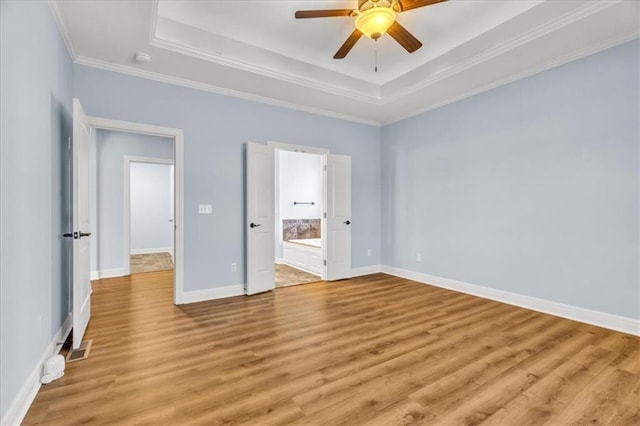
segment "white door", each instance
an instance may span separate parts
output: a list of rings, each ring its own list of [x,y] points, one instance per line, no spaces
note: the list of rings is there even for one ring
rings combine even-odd
[[[72,291],[73,305],[72,309],[73,327],[73,348],[76,349],[80,346],[90,318],[91,303],[90,254],[89,173],[89,148],[90,134],[85,113],[78,99],[73,99],[73,178],[73,204],[72,208],[73,238],[73,287]]]
[[[176,262],[174,257],[175,249],[175,186],[175,172],[174,165],[169,165],[169,189],[170,193],[169,208],[170,213],[169,222],[169,237],[171,252],[172,261]]]
[[[247,228],[247,278],[246,293],[249,295],[272,290],[275,286],[274,217],[274,156],[273,149],[269,146],[248,142],[247,147],[246,176],[247,188],[246,196]]]
[[[351,156],[327,155],[327,168],[326,183],[327,187],[326,218],[326,238],[323,238],[323,256],[326,261],[326,280],[335,280],[351,278]]]

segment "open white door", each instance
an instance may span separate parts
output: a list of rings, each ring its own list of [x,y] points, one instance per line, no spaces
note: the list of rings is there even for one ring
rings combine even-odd
[[[85,114],[78,99],[73,99],[73,171],[72,175],[73,191],[72,221],[73,225],[73,287],[72,291],[73,305],[72,311],[73,325],[73,349],[79,348],[90,318],[91,302],[90,261],[90,218],[89,207],[90,203],[89,196],[89,149],[90,133]]]
[[[175,232],[176,228],[175,223],[175,170],[174,165],[169,165],[169,180],[170,202],[169,206],[170,216],[168,221],[169,223],[169,237],[171,252],[171,258],[172,262],[175,262]]]
[[[247,146],[246,176],[247,248],[247,278],[246,293],[249,295],[272,290],[275,286],[274,210],[274,155],[272,147],[249,142]]]
[[[351,156],[328,155],[327,160],[326,189],[327,187],[326,218],[326,235],[323,246],[323,256],[326,261],[326,279],[330,281],[351,278]]]

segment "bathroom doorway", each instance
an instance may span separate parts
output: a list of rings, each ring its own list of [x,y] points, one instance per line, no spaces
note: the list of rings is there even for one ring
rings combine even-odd
[[[322,247],[323,185],[324,155],[315,153],[275,149],[274,175],[275,180],[275,287],[283,287],[319,281],[322,279],[323,260]]]
[[[276,162],[279,158],[278,150],[319,155],[322,159],[322,185],[320,229],[320,259],[313,253],[306,253],[306,259],[298,259],[294,269],[301,270],[301,264],[306,267],[303,271],[317,276],[318,272],[308,268],[320,261],[321,266],[318,280],[333,281],[350,278],[352,274],[351,263],[351,156],[330,154],[328,150],[268,141],[266,145],[250,142],[246,144],[246,184],[245,199],[246,213],[247,279],[245,289],[247,296],[275,289],[275,263],[283,260],[286,255],[284,243],[292,240],[285,240],[284,232],[285,224],[280,215],[279,201],[280,195],[276,193],[276,183],[281,180],[276,178]],[[314,204],[299,204],[297,199],[288,201],[294,206],[316,206],[313,200],[300,199],[300,202],[313,202]],[[282,251],[277,250],[280,242],[282,237]]]

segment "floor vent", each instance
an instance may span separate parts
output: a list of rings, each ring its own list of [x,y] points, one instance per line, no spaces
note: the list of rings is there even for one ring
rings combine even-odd
[[[70,349],[66,357],[67,362],[73,362],[83,360],[88,358],[92,343],[92,340],[86,340],[81,343],[79,349]]]

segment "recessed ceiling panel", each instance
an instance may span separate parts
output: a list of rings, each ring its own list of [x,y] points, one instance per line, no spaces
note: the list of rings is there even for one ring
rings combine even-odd
[[[362,37],[344,60],[333,60],[334,54],[354,29],[354,17],[342,17],[307,19],[294,19],[295,10],[334,9],[357,9],[357,1],[198,1],[190,2],[170,0],[160,0],[157,11],[159,17],[177,22],[216,35],[368,82],[380,85],[385,84],[426,63],[539,4],[541,0],[506,1],[502,0],[449,1],[400,13],[396,19],[423,43],[423,47],[410,55],[387,34],[377,41]],[[244,63],[248,58],[236,58]],[[225,52],[229,56],[233,56],[232,52]],[[378,72],[374,67],[377,62]]]
[[[49,0],[52,10],[75,63],[199,89],[366,123],[385,124],[446,104],[638,37],[640,33],[640,3],[636,0],[453,0],[399,14],[397,20],[423,43],[422,48],[410,55],[387,35],[376,42],[362,37],[345,59],[335,61],[332,57],[354,28],[353,18],[294,19],[295,10],[356,8],[357,1],[325,1],[91,0]],[[133,60],[137,51],[150,54],[151,62],[142,64]],[[373,72],[377,51],[378,72]]]

